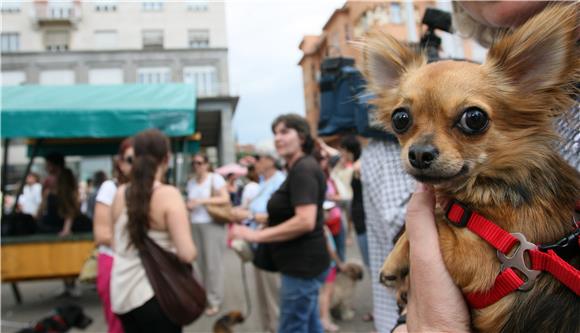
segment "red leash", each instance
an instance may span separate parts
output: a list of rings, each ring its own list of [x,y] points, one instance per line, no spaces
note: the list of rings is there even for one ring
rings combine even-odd
[[[520,233],[509,233],[501,228],[491,221],[472,211],[458,201],[454,200],[449,205],[446,212],[446,217],[451,224],[457,227],[465,227],[479,236],[496,249],[498,257],[502,264],[502,270],[496,279],[492,288],[483,292],[469,293],[465,295],[468,302],[472,308],[479,309],[484,308],[498,301],[505,296],[517,290],[526,291],[531,289],[538,275],[543,271],[548,272],[563,284],[580,296],[580,272],[560,257],[557,252],[570,255],[577,255],[580,242],[580,227],[576,226],[576,230],[556,243],[548,245],[536,245],[527,241],[524,235]],[[524,252],[528,252],[531,264],[528,268],[524,259]],[[517,243],[520,243],[512,256],[507,256]],[[525,276],[525,280],[520,277],[515,271],[517,271]]]

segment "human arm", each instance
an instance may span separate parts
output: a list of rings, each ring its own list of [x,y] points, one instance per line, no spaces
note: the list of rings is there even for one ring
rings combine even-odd
[[[260,243],[284,241],[294,239],[315,229],[316,222],[317,206],[314,204],[295,206],[295,215],[291,218],[278,225],[258,230],[253,230],[244,226],[236,225],[232,226],[230,233],[233,238],[241,238],[253,242]]]
[[[438,235],[434,217],[435,198],[432,190],[422,184],[418,184],[417,189],[409,201],[406,218],[406,231],[410,247],[410,282],[407,311],[407,326],[403,325],[397,328],[395,332],[437,331],[442,332],[469,332],[470,322],[469,312],[461,291],[455,284],[446,268],[440,251]]]
[[[176,249],[176,254],[182,262],[190,263],[196,259],[197,255],[197,250],[191,236],[191,228],[187,213],[186,207],[180,192],[175,188],[171,186],[164,186],[161,193],[158,195],[162,195],[164,206],[164,218],[170,235]]]
[[[72,226],[73,222],[73,218],[69,217],[67,217],[66,219],[65,217],[63,228],[59,233],[58,235],[61,237],[64,237],[70,235],[71,233]]]
[[[93,234],[96,245],[103,245],[110,246],[112,241],[112,228],[113,224],[111,211],[111,207],[117,191],[117,187],[113,181],[108,180],[103,183],[99,189],[98,193],[97,193],[93,219]]]
[[[112,225],[113,225],[112,221],[111,206],[105,204],[101,202],[96,202],[95,207],[93,221],[93,234],[96,245],[103,245],[110,246],[112,241]]]

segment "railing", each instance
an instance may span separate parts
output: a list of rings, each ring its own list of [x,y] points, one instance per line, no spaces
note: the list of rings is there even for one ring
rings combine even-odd
[[[81,12],[80,3],[76,2],[72,3],[73,2],[68,3],[35,3],[34,14],[34,18],[38,23],[43,22],[61,22],[65,21],[66,22],[75,23],[79,21],[81,17]]]

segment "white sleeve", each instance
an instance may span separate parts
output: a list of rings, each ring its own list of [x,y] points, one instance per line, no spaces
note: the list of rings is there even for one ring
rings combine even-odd
[[[242,206],[247,208],[252,200],[259,194],[260,187],[257,183],[251,182],[246,185],[243,189],[241,203],[242,201]]]
[[[32,190],[34,201],[37,205],[40,205],[42,201],[42,187],[39,183],[33,185]]]
[[[100,187],[96,197],[96,202],[99,202],[109,206],[111,206],[115,196],[117,190],[117,186],[115,184],[112,180],[107,180]]]
[[[214,190],[219,190],[226,185],[226,182],[224,178],[220,175],[216,173],[212,173],[212,178]]]

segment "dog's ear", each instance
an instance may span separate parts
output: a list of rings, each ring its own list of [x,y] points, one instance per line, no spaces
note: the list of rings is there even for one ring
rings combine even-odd
[[[377,95],[382,95],[388,90],[397,87],[403,74],[412,68],[418,67],[426,63],[425,57],[420,53],[416,52],[406,45],[396,39],[391,35],[383,31],[377,31],[370,34],[366,40],[358,46],[363,50],[364,59],[363,72],[368,82],[368,89]]]
[[[569,83],[577,73],[578,62],[575,48],[576,37],[578,4],[557,4],[548,7],[511,33],[502,38],[490,48],[485,64],[504,77],[512,84],[516,84],[520,92],[531,93],[549,88],[560,87]]]

